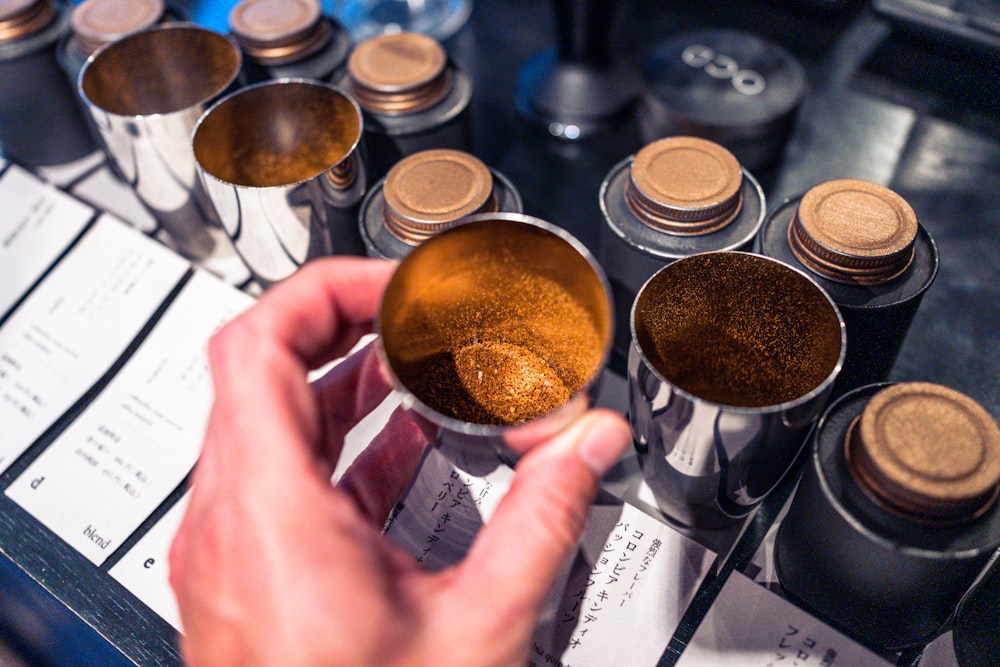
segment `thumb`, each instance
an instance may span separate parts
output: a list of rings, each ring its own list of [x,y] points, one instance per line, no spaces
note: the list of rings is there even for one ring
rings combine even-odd
[[[608,410],[591,410],[565,429],[524,456],[518,464],[512,486],[476,539],[462,566],[474,582],[478,594],[492,601],[499,617],[519,624],[517,630],[530,638],[549,590],[580,538],[601,477],[618,459],[631,441],[630,429],[622,416]]]

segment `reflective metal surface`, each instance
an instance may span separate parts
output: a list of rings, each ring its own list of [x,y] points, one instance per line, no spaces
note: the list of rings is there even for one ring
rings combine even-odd
[[[359,107],[347,94],[333,85],[302,79],[285,79],[248,86],[222,99],[204,114],[191,138],[200,177],[234,246],[258,282],[266,286],[288,276],[310,259],[333,254],[364,254],[355,218],[359,204],[366,191],[365,167],[360,149],[363,123]]]
[[[629,415],[645,478],[666,518],[694,531],[718,529],[745,515],[765,497],[791,467],[812,424],[824,406],[845,354],[844,324],[835,305],[821,289],[803,273],[763,256],[734,252],[696,254],[669,265],[652,277],[636,297],[632,318],[632,345],[628,363]]]
[[[214,211],[200,185],[190,143],[191,131],[208,105],[239,78],[242,60],[238,45],[229,37],[189,23],[168,23],[132,35],[102,47],[88,59],[80,73],[79,88],[119,172],[162,226],[179,252],[194,260],[232,251],[229,242],[217,224]]]
[[[553,432],[591,401],[589,393],[603,369],[610,349],[613,318],[607,281],[593,257],[577,240],[546,222],[516,213],[494,213],[469,216],[464,222],[425,241],[403,259],[386,290],[380,310],[378,326],[381,357],[403,395],[402,403],[453,436],[466,448],[494,451],[507,461],[517,456],[520,429],[530,429],[533,436],[552,428]]]

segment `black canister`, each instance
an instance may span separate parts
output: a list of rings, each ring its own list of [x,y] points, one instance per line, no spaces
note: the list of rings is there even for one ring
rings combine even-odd
[[[0,151],[11,160],[30,167],[60,164],[79,159],[96,150],[97,144],[85,119],[75,91],[59,64],[57,54],[59,40],[70,31],[71,16],[67,6],[52,0],[2,0],[0,4]]]
[[[229,31],[240,45],[245,57],[245,66],[251,80],[291,78],[307,78],[331,83],[340,76],[346,64],[352,43],[349,31],[335,19],[323,14],[319,0],[242,0],[233,7],[228,18]]]
[[[364,113],[365,141],[369,159],[369,174],[372,181],[379,180],[401,157],[432,148],[448,148],[471,152],[471,112],[472,82],[460,67],[449,59],[443,46],[431,37],[413,31],[375,36],[363,41],[354,48],[348,60],[346,80],[342,85],[357,99]]]
[[[679,258],[710,251],[749,249],[765,215],[765,198],[762,189],[752,174],[743,167],[731,152],[714,142],[694,137],[670,137],[649,144],[613,167],[600,187],[599,202],[604,219],[600,239],[600,260],[609,276],[616,308],[616,331],[611,365],[623,373],[631,340],[629,328],[631,307],[636,295],[648,279],[662,267]]]
[[[646,143],[670,135],[693,135],[716,141],[732,151],[746,168],[757,170],[774,162],[780,155],[807,89],[805,70],[793,55],[779,45],[752,34],[734,30],[704,29],[673,36],[661,43],[642,63],[643,86],[637,111],[641,136]]]
[[[809,271],[838,304],[846,323],[848,346],[844,367],[833,390],[833,398],[854,388],[887,380],[924,294],[936,278],[939,262],[937,246],[908,203],[895,192],[881,185],[856,179],[838,179],[818,184],[801,196],[785,201],[768,215],[759,233],[756,251]]]
[[[923,645],[948,626],[959,602],[982,571],[1000,540],[1000,506],[995,502],[1000,482],[1000,430],[992,417],[975,401],[957,391],[931,383],[871,384],[848,393],[832,404],[817,426],[812,443],[812,453],[786,515],[778,529],[775,554],[778,577],[788,595],[810,611],[868,645],[887,652]]]
[[[953,631],[953,643],[956,657],[960,667],[994,667],[1000,664],[1000,633],[997,626],[1000,621],[1000,566],[994,564],[992,568],[974,588],[959,607]]]
[[[500,212],[522,213],[522,201],[514,185],[501,173],[488,167],[479,159],[468,153],[451,149],[430,149],[402,158],[366,195],[359,212],[360,231],[368,256],[400,259],[429,237],[453,226],[468,214]]]

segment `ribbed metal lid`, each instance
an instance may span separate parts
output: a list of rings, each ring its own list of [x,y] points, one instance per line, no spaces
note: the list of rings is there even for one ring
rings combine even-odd
[[[32,35],[47,26],[57,15],[58,11],[54,3],[50,0],[0,0],[0,42],[17,39]]]
[[[888,281],[904,272],[912,260],[918,226],[916,214],[907,202],[895,192],[881,185],[857,179],[840,179],[824,182],[812,188],[803,196],[788,232],[790,245],[797,258],[812,271],[832,280],[845,283],[879,283]]]
[[[956,522],[977,516],[993,505],[1000,487],[1000,429],[986,410],[969,397],[955,390],[932,383],[914,382],[892,385],[874,395],[850,429],[845,446],[850,468],[857,482],[869,496],[892,511],[912,519],[945,522]]]
[[[445,50],[441,44],[429,36],[411,31],[373,37],[362,42],[355,47],[347,63],[352,83],[352,91],[362,107],[368,110],[392,115],[419,111],[432,106],[446,96],[451,87],[451,77]]]
[[[386,226],[393,234],[405,242],[416,244],[447,228],[463,217],[475,213],[496,211],[497,205],[490,169],[481,160],[465,152],[449,149],[433,149],[416,153],[402,159],[391,168],[386,177],[383,189],[385,201],[383,215]]]
[[[165,9],[164,0],[86,0],[74,8],[71,17],[71,24],[76,42],[84,53],[92,53],[105,44],[154,25],[163,16]]]
[[[630,168],[630,176],[625,188],[626,203],[636,216],[650,226],[673,234],[688,235],[706,234],[724,227],[735,218],[741,207],[742,168],[736,158],[725,148],[711,141],[694,137],[678,136],[663,139],[650,143],[637,152]]]
[[[328,40],[331,33],[329,25],[322,21],[322,9],[319,0],[243,0],[234,6],[229,15],[230,32],[249,56],[258,62],[277,65],[294,61],[321,49]]]

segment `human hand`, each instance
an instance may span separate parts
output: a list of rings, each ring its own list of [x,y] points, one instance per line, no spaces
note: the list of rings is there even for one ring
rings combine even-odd
[[[427,572],[409,555],[381,535],[382,522],[416,470],[429,437],[409,413],[398,410],[335,487],[330,480],[348,431],[392,390],[371,346],[349,357],[319,381],[309,385],[306,373],[349,350],[362,334],[372,329],[380,298],[394,268],[393,263],[353,258],[316,260],[263,295],[258,304],[215,334],[208,348],[216,396],[195,474],[190,504],[171,550],[171,577],[183,623],[182,653],[191,665],[398,665],[424,664],[523,665],[546,594],[580,536],[601,474],[616,461],[630,440],[627,424],[615,413],[595,409],[574,416],[560,432],[533,443],[521,441],[515,482],[460,564],[439,572]]]

